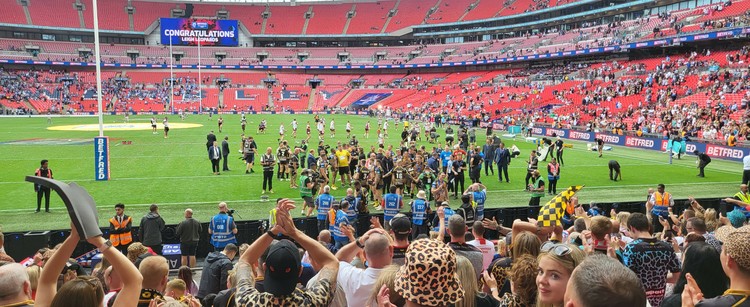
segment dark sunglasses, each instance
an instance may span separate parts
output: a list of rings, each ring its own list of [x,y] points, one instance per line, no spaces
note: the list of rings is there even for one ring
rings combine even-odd
[[[543,244],[541,248],[541,252],[548,253],[552,253],[557,256],[562,257],[567,255],[571,253],[572,251],[570,247],[568,245],[556,243],[551,241],[548,241]]]

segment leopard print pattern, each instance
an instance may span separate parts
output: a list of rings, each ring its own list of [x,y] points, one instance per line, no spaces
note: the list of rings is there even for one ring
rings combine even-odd
[[[456,272],[457,265],[455,252],[445,244],[434,240],[422,239],[412,243],[407,250],[404,264],[398,273],[395,283],[395,287],[398,293],[407,300],[425,306],[440,306],[457,302],[463,298],[464,292],[459,282]]]
[[[272,307],[293,307],[297,306],[304,307],[310,306],[317,307],[325,307],[329,305],[333,297],[332,282],[326,278],[320,278],[316,284],[311,287],[304,290],[297,288],[290,295],[280,296],[274,296],[273,294],[265,292],[259,292],[253,285],[253,280],[245,279],[239,281],[235,299],[236,305],[244,307]]]

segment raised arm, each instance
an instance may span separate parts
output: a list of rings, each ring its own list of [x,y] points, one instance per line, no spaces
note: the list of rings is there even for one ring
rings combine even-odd
[[[59,249],[58,248],[46,263],[39,278],[35,306],[47,307],[50,306],[57,292],[57,280],[65,265],[80,240],[80,238],[75,227],[71,223],[71,232],[67,239],[65,240]]]
[[[116,249],[105,245],[106,240],[99,236],[86,240],[98,248],[103,253],[105,258],[110,262],[112,266],[118,273],[123,283],[123,286],[116,299],[113,306],[119,307],[136,306],[140,295],[141,285],[143,277],[135,266],[126,256]]]

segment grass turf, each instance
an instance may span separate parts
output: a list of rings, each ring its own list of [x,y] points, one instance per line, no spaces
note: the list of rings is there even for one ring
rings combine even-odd
[[[169,138],[163,138],[160,119],[159,134],[155,135],[149,130],[104,132],[110,139],[111,181],[97,183],[94,179],[93,143],[78,144],[76,140],[91,140],[98,132],[47,130],[49,126],[89,124],[97,124],[97,117],[72,117],[54,118],[51,125],[43,117],[25,118],[4,118],[0,123],[0,159],[5,166],[0,179],[0,225],[5,232],[70,228],[67,214],[60,199],[53,193],[50,214],[34,214],[36,197],[31,184],[24,181],[24,176],[33,174],[41,159],[49,159],[55,178],[67,182],[76,181],[91,193],[99,208],[100,225],[106,226],[108,218],[114,213],[113,204],[120,202],[126,204],[126,213],[134,217],[136,225],[152,203],[160,204],[160,212],[169,225],[181,221],[184,208],[192,207],[198,220],[207,221],[216,211],[218,201],[226,201],[239,212],[240,220],[266,218],[274,202],[260,202],[262,175],[260,171],[247,176],[238,152],[241,132],[239,115],[224,115],[224,133],[218,133],[216,121],[219,116],[189,115],[184,122],[202,124],[201,128],[171,129]],[[732,195],[737,191],[742,169],[740,163],[716,159],[706,168],[706,178],[697,178],[695,159],[692,155],[669,165],[666,154],[647,150],[617,147],[598,158],[595,152],[588,152],[584,142],[565,141],[575,146],[565,151],[558,191],[569,185],[587,185],[579,194],[581,202],[630,201],[646,199],[646,189],[662,182],[676,198],[697,197],[724,197]],[[512,161],[510,168],[511,184],[499,183],[493,175],[481,179],[488,187],[487,207],[507,207],[526,206],[529,196],[524,190],[525,162],[533,145],[519,138],[505,141],[506,145],[516,144],[522,151],[521,157]],[[248,115],[247,134],[255,136],[260,151],[269,146],[276,148],[279,124],[283,122],[287,131],[287,139],[291,139],[291,122],[294,117],[299,123],[298,140],[304,136],[306,121],[313,123],[312,147],[318,141],[312,115]],[[229,135],[230,146],[229,167],[232,171],[216,176],[212,174],[205,147],[205,135],[213,129],[219,139]],[[328,120],[335,119],[337,127],[336,139],[331,139],[326,128],[326,142],[345,141],[345,122],[351,121],[356,137],[362,138],[365,122],[370,121],[373,128],[369,139],[361,139],[360,143],[367,150],[376,143],[377,119],[348,115],[323,116]],[[278,197],[300,198],[298,191],[289,189],[289,182],[275,181],[271,201]],[[622,167],[624,181],[613,182],[608,179],[607,161],[617,159]],[[392,125],[386,144],[398,145],[401,126]],[[257,125],[264,117],[268,122],[267,134],[256,135]],[[123,123],[123,116],[105,116],[105,123]],[[132,116],[130,123],[148,123],[150,116]],[[539,168],[546,182],[546,162],[540,162]],[[483,144],[485,140],[483,131],[477,131],[478,143]],[[343,188],[332,193],[338,198],[346,194]],[[178,116],[169,116],[172,124],[181,122]],[[21,144],[8,143],[20,140],[32,140]],[[122,141],[132,141],[131,145],[122,145]]]

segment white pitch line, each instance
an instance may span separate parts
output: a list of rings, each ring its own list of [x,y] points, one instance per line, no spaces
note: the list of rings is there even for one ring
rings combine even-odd
[[[655,187],[657,184],[639,184],[635,185],[613,186],[585,186],[583,190],[584,191],[588,189],[620,189],[634,187]],[[705,182],[683,183],[674,183],[666,184],[671,187],[674,186],[706,185],[715,184],[726,184],[739,183],[734,181],[729,182]],[[514,190],[488,190],[487,193],[515,192],[521,192],[525,191],[516,189]],[[563,189],[567,188],[570,185],[564,185]]]
[[[217,204],[223,201],[212,201],[188,202],[156,203],[156,204],[160,206],[181,205],[187,206],[191,205],[208,204]],[[222,202],[231,203],[271,203],[271,201],[266,202],[259,200],[230,200]],[[10,213],[15,212],[25,212],[33,210],[31,209],[3,209],[5,210],[0,210],[0,212],[6,212]],[[149,203],[147,204],[127,204],[127,207],[149,207],[154,203]],[[98,205],[97,208],[110,209],[113,207],[109,205]],[[303,200],[300,198],[294,198],[286,197],[293,200],[301,202]],[[271,199],[270,195],[268,199]]]
[[[218,175],[220,176],[212,175],[184,176],[153,177],[133,177],[111,178],[110,181],[140,180],[150,180],[173,179],[181,179],[204,178],[211,178],[234,177],[245,177],[249,175],[243,173],[242,174],[232,175]],[[593,167],[602,166],[601,164],[593,164],[591,165],[576,165],[566,166],[563,168]],[[90,179],[63,179],[66,181],[84,182],[97,181],[94,179]],[[18,184],[25,183],[25,181],[0,181],[0,184]],[[644,166],[659,165],[657,164],[628,164],[631,165],[640,166]],[[523,166],[519,166],[517,167],[510,167],[510,169],[527,169]],[[489,176],[483,176],[483,178],[494,178],[494,174]],[[128,157],[118,157],[121,158],[130,158]],[[204,157],[201,154],[200,157]],[[34,159],[35,162],[38,159]]]

